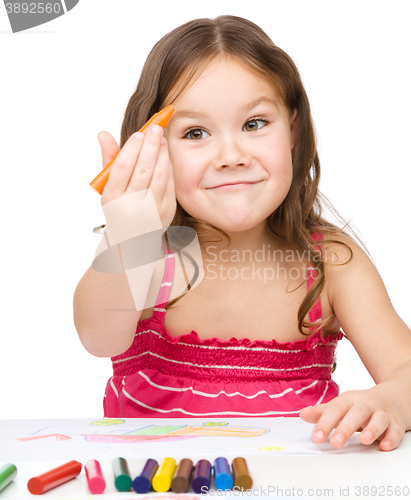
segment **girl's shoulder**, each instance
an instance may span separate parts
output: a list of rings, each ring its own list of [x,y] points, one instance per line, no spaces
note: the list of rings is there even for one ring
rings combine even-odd
[[[329,303],[346,337],[352,344],[376,384],[382,382],[402,364],[410,359],[411,353],[411,341],[410,330],[395,310],[391,301],[383,280],[366,247],[359,244],[351,237],[343,234],[324,234],[324,256],[327,292]]]
[[[367,282],[371,282],[376,285],[381,282],[381,278],[375,265],[367,249],[360,244],[352,237],[346,234],[334,233],[328,231],[324,231],[322,241],[322,259],[324,263],[325,281],[325,286],[328,298],[331,308],[335,311],[336,302],[348,293],[352,295],[354,289],[358,288],[359,281]]]
[[[326,267],[334,266],[340,266],[348,264],[355,258],[356,262],[360,258],[365,258],[370,259],[365,250],[355,239],[346,233],[331,232],[324,228],[317,227],[312,235],[319,243],[322,249],[322,259]]]

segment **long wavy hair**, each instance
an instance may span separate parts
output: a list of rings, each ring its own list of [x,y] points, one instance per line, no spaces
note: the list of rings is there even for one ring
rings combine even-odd
[[[281,48],[277,47],[263,30],[251,21],[239,17],[224,15],[211,19],[207,18],[190,21],[168,33],[153,47],[145,63],[136,89],[127,105],[121,131],[121,146],[155,113],[164,107],[165,103],[172,104],[188,88],[215,57],[225,54],[235,57],[245,65],[268,79],[272,82],[290,112],[297,110],[298,123],[296,140],[292,153],[293,174],[292,185],[284,201],[269,217],[267,222],[273,233],[284,239],[292,249],[303,252],[317,276],[314,283],[306,295],[298,310],[298,328],[303,335],[310,335],[302,329],[316,327],[316,331],[330,320],[330,316],[315,324],[305,321],[306,316],[322,292],[325,282],[325,270],[322,247],[317,252],[312,233],[347,234],[343,229],[348,228],[366,250],[365,246],[350,225],[338,212],[331,203],[318,189],[320,178],[320,163],[317,149],[315,132],[309,102],[297,68],[291,58]],[[171,226],[187,226],[193,228],[200,237],[211,234],[227,238],[231,244],[230,236],[220,229],[190,216],[177,201],[177,210]],[[337,227],[322,216],[324,205],[344,224],[342,228]],[[326,241],[343,245],[349,249],[350,257],[345,264],[352,258],[352,250],[346,243],[333,239]],[[283,234],[277,234],[273,227],[282,228]],[[180,297],[168,303],[166,309],[170,308]]]

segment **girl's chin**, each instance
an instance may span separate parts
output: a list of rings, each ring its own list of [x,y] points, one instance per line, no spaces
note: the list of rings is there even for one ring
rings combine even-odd
[[[183,207],[189,215],[196,219],[207,223],[222,230],[227,233],[236,233],[245,232],[254,229],[265,221],[269,217],[265,213],[260,215],[260,217],[256,217],[256,215],[246,211],[242,210],[242,214],[240,208],[237,211],[233,210],[224,215],[215,211],[206,211],[205,209],[201,211],[197,210],[191,210]]]
[[[225,219],[224,221],[218,220],[210,221],[209,223],[218,228],[222,230],[228,234],[233,233],[240,233],[249,231],[256,228],[260,224],[264,221],[240,222],[237,220],[229,220]]]

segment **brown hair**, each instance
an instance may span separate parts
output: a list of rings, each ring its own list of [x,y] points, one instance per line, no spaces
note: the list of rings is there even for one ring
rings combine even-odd
[[[225,15],[212,19],[204,18],[188,22],[168,33],[154,46],[145,63],[136,89],[127,106],[121,131],[121,147],[154,113],[159,111],[172,95],[170,105],[184,91],[203,68],[218,55],[227,54],[236,58],[247,66],[265,76],[274,84],[290,113],[297,109],[298,125],[296,141],[292,152],[293,178],[290,190],[282,203],[268,219],[268,224],[273,233],[282,238],[295,250],[305,252],[311,265],[317,273],[317,278],[300,305],[298,313],[298,327],[301,333],[306,334],[302,329],[317,326],[317,330],[329,321],[329,317],[314,325],[304,320],[323,290],[325,281],[323,250],[316,252],[312,232],[348,234],[343,230],[346,226],[365,247],[352,228],[318,189],[320,177],[320,163],[317,151],[315,132],[308,99],[297,68],[293,61],[281,48],[277,47],[263,30],[250,21],[239,17]],[[222,230],[190,216],[177,201],[177,210],[171,226],[187,226],[195,229],[198,234],[218,233],[231,241],[229,236]],[[345,224],[341,229],[323,218],[322,213],[324,204]],[[346,243],[333,239],[327,241],[348,247],[352,258],[352,250]],[[273,227],[281,227],[285,234],[278,235]],[[171,307],[179,298],[167,304],[166,309]]]

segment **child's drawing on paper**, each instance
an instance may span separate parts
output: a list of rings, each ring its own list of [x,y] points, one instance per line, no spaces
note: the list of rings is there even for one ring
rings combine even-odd
[[[30,420],[17,420],[3,421],[0,427],[0,461],[4,456],[6,460],[72,459],[91,458],[99,459],[123,456],[133,459],[153,457],[159,460],[166,456],[181,457],[231,456],[292,454],[299,453],[320,453],[310,438],[312,426],[299,419],[265,418],[204,419],[198,418],[176,419],[136,419],[130,418],[90,419]]]
[[[239,437],[243,438],[260,436],[270,431],[265,429],[238,427],[221,427],[207,426],[176,425],[152,425],[132,431],[127,432],[121,436],[89,434],[85,436],[86,440],[93,442],[123,442],[160,441],[165,441],[178,440],[192,438],[203,436],[214,437]]]
[[[169,441],[194,438],[199,437],[234,437],[247,438],[260,436],[269,432],[269,429],[263,428],[231,426],[226,422],[206,422],[201,425],[152,425],[144,426],[131,430],[125,430],[123,434],[103,433],[95,432],[95,426],[109,427],[108,426],[124,424],[125,420],[118,420],[111,419],[107,420],[95,421],[90,423],[94,428],[90,433],[84,433],[80,434],[89,442],[112,443],[132,443],[146,441]],[[26,441],[44,438],[55,437],[57,441],[63,441],[71,439],[71,437],[63,434],[55,434],[33,435],[28,437],[16,438],[19,441]]]

